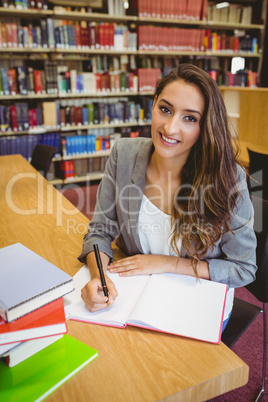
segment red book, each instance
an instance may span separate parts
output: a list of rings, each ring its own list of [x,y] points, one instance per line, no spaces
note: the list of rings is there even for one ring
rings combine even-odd
[[[15,105],[11,105],[10,107],[11,121],[12,130],[14,131],[18,131],[17,114],[16,107]]]
[[[76,23],[75,26],[75,36],[76,44],[77,48],[81,48],[81,31],[79,23]]]
[[[11,95],[15,95],[18,94],[17,79],[17,72],[15,68],[12,68],[7,70],[8,80],[9,90]]]
[[[200,19],[204,21],[205,21],[207,16],[207,12],[208,0],[203,0],[201,11]]]
[[[37,126],[37,112],[36,108],[32,108],[34,109],[29,109],[29,113],[28,111],[29,117],[29,124],[30,128],[38,127]]]
[[[42,87],[41,72],[38,70],[34,70],[33,75],[34,73],[34,81],[35,93],[37,94],[41,94],[42,92]]]
[[[76,107],[75,108],[75,125],[82,125],[82,106],[78,106]]]
[[[73,105],[71,105],[70,108],[70,121],[71,125],[75,125],[76,123],[75,117],[76,111],[76,107]]]
[[[95,49],[96,42],[95,29],[95,25],[97,24],[93,23],[90,23],[88,26],[89,43],[89,47],[93,49]]]
[[[17,25],[16,23],[11,23],[12,37],[12,46],[14,47],[18,47],[18,40]]]
[[[100,48],[99,28],[99,24],[96,24],[95,27],[95,48],[98,49]]]
[[[53,335],[67,333],[67,328],[65,315],[63,298],[60,298],[16,320],[12,322],[8,323],[0,317],[0,345],[9,343],[25,341],[31,339],[40,338]]]
[[[102,75],[101,73],[97,73],[95,74],[96,82],[96,92],[102,92]]]
[[[114,23],[110,23],[108,29],[108,37],[109,49],[113,49],[114,47],[114,40],[115,30]]]
[[[9,47],[13,47],[13,43],[12,30],[12,24],[10,23],[5,23],[6,28],[7,40],[7,46]]]

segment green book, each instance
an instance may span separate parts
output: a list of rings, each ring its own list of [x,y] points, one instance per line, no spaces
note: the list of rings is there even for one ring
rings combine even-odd
[[[58,388],[74,375],[98,356],[98,352],[94,349],[68,335],[64,335],[62,338],[19,364],[11,368],[6,365],[2,359],[0,362],[0,401],[11,402],[24,402],[41,401]]]

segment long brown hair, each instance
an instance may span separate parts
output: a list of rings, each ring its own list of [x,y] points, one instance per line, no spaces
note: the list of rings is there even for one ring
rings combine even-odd
[[[200,89],[205,101],[205,109],[200,124],[200,136],[197,142],[192,148],[182,172],[182,183],[176,198],[172,213],[172,223],[173,231],[171,237],[171,246],[179,256],[178,239],[182,237],[182,245],[191,259],[193,268],[197,276],[197,262],[206,256],[208,249],[213,249],[215,244],[225,232],[230,231],[230,215],[235,207],[237,198],[239,193],[237,187],[236,176],[237,172],[235,142],[230,133],[226,108],[219,89],[215,81],[203,70],[191,64],[181,64],[169,74],[158,81],[154,96],[158,97],[166,86],[175,80],[182,80],[188,83],[195,84]]]

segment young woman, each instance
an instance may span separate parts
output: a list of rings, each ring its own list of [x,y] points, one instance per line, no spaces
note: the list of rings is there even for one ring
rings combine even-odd
[[[256,271],[255,258],[256,241],[253,229],[253,209],[248,193],[245,172],[236,161],[234,146],[229,129],[225,106],[217,85],[206,72],[191,64],[182,64],[157,83],[152,110],[151,138],[119,139],[112,149],[106,168],[104,178],[100,184],[94,216],[89,225],[89,231],[84,238],[83,251],[78,260],[87,262],[91,275],[91,280],[82,290],[82,298],[90,311],[96,311],[107,306],[107,297],[103,296],[101,284],[93,250],[93,244],[98,243],[104,268],[124,276],[169,272],[194,276],[224,283],[229,285],[224,318],[226,324],[231,313],[235,287],[243,286],[254,280]],[[126,258],[113,262],[111,243],[115,238],[119,247],[126,253]],[[107,277],[110,304],[115,302],[117,295],[115,287],[111,280]]]

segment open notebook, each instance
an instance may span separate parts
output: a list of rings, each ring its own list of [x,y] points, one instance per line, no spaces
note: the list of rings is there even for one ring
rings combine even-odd
[[[88,268],[85,264],[74,277],[75,291],[66,297],[71,303],[67,306],[67,310],[73,320],[82,321],[109,326],[122,327],[132,325],[151,329],[201,340],[214,343],[219,343],[221,338],[221,331],[226,297],[228,285],[183,275],[171,274],[160,274],[126,277],[121,277],[117,274],[108,274],[115,284],[118,291],[118,296],[114,304],[100,311],[93,313],[89,312],[81,298],[81,290],[90,279],[90,273]]]

